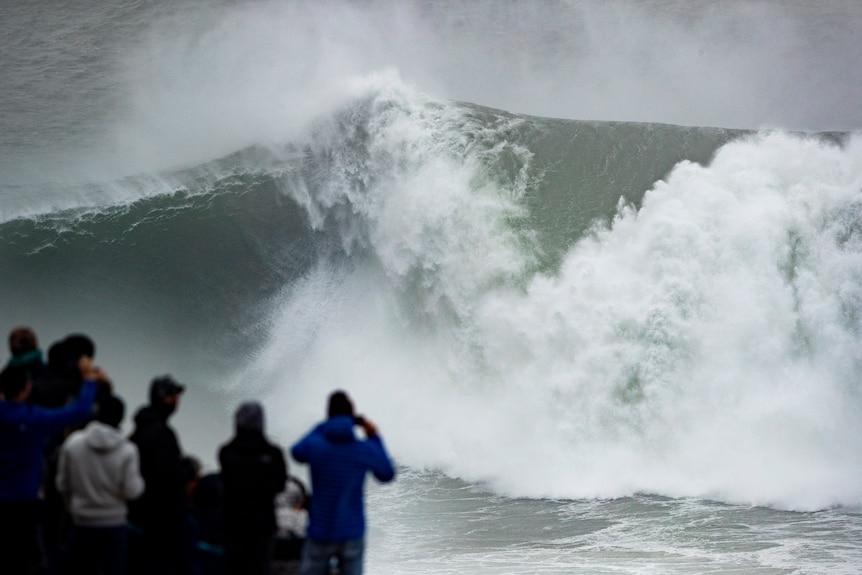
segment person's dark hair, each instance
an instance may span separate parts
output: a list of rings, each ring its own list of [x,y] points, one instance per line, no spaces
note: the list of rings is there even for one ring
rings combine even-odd
[[[50,373],[64,377],[71,377],[78,372],[78,362],[82,356],[95,357],[95,345],[91,339],[87,336],[82,334],[73,334],[60,341],[53,343],[48,350],[48,369]]]
[[[125,405],[121,398],[114,395],[106,395],[99,400],[98,409],[96,419],[102,423],[117,428],[119,428],[125,414]]]
[[[24,366],[16,365],[7,365],[0,374],[0,391],[8,401],[18,395],[27,385],[30,380],[29,372]]]
[[[95,357],[95,345],[92,339],[83,334],[71,334],[65,338],[63,343],[65,352],[69,360],[73,361],[76,365],[81,356],[87,356],[93,358]]]
[[[13,357],[17,357],[34,350],[38,349],[38,340],[35,333],[30,327],[24,326],[19,326],[10,331],[8,343],[10,352]]]
[[[353,417],[354,413],[352,402],[344,391],[339,390],[334,392],[329,396],[328,409],[328,417],[332,417],[342,415]]]
[[[61,371],[65,368],[65,349],[63,341],[58,341],[51,344],[48,350],[47,360],[49,369],[56,372]]]

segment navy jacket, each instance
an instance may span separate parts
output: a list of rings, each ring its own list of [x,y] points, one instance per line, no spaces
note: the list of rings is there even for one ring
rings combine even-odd
[[[395,470],[378,434],[365,440],[356,439],[353,429],[354,425],[353,418],[348,416],[334,416],[320,424],[293,446],[291,453],[296,461],[309,464],[311,471],[312,494],[309,518],[308,536],[313,539],[326,542],[341,541],[363,537],[365,532],[365,519],[363,495],[364,480],[367,472],[371,471],[380,482],[388,482],[394,478]]]
[[[275,513],[275,496],[284,489],[287,478],[287,466],[281,448],[269,442],[262,433],[241,428],[230,442],[221,447],[218,454],[223,484],[225,531],[229,541],[247,541],[273,536],[277,529]]]
[[[56,408],[46,408],[25,403],[5,400],[0,400],[0,501],[31,501],[37,499],[40,485],[46,447],[51,439],[62,431],[65,427],[81,423],[90,415],[96,394],[96,382],[86,380],[82,385],[75,401],[65,406]]]

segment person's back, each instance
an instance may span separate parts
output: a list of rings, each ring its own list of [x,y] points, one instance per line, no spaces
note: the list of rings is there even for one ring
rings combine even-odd
[[[139,451],[141,472],[147,485],[144,495],[130,506],[130,521],[142,528],[158,528],[166,523],[171,524],[177,522],[182,515],[185,505],[184,484],[182,475],[182,451],[176,434],[167,422],[176,409],[176,403],[162,401],[167,397],[177,396],[183,392],[182,386],[164,378],[156,378],[151,385],[150,403],[138,410],[134,417],[135,427],[130,438]]]
[[[35,562],[39,553],[37,531],[39,512],[39,491],[42,484],[43,461],[45,449],[51,439],[65,427],[82,421],[90,415],[96,393],[95,372],[90,362],[82,362],[80,369],[85,377],[76,401],[63,407],[50,409],[28,404],[32,383],[28,370],[22,366],[7,366],[0,374],[0,491],[0,554],[9,572],[22,572]]]
[[[127,537],[126,525],[127,501],[137,498],[144,490],[144,481],[140,474],[137,448],[118,429],[124,413],[124,406],[119,398],[112,396],[103,399],[97,419],[69,436],[61,448],[56,479],[57,488],[66,501],[73,525],[67,548],[66,571],[77,574],[98,573],[119,575],[125,573]]]
[[[287,478],[287,466],[281,449],[268,441],[263,434],[263,409],[257,402],[248,402],[241,405],[236,412],[236,434],[232,440],[220,448],[218,455],[224,492],[224,512],[227,560],[229,573],[240,574],[268,573],[272,550],[272,540],[277,528],[275,513],[275,497],[282,489]]]
[[[375,426],[365,418],[354,417],[352,404],[345,393],[338,391],[330,396],[327,420],[318,425],[293,446],[291,453],[298,462],[310,464],[311,472],[312,495],[309,513],[309,522],[300,573],[304,575],[326,574],[330,559],[336,557],[343,575],[357,575],[361,573],[366,525],[363,494],[365,476],[370,471],[378,481],[387,482],[394,478],[395,471]],[[366,440],[359,440],[353,432],[354,425],[360,425],[366,433]]]
[[[145,493],[129,505],[129,521],[136,536],[131,543],[133,557],[128,564],[132,573],[158,572],[163,575],[179,572],[181,561],[180,537],[187,506],[185,490],[185,480],[180,442],[167,421],[176,410],[184,387],[167,375],[151,381],[149,404],[138,410],[134,418],[135,428],[130,438],[139,451],[141,473],[146,484]]]

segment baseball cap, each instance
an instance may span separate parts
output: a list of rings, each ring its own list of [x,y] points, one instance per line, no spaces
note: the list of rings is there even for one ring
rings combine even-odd
[[[163,375],[152,380],[150,388],[150,403],[157,403],[167,397],[180,394],[184,392],[185,386],[179,383],[170,375]]]

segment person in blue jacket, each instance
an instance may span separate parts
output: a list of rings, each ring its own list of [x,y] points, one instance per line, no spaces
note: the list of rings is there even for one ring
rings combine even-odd
[[[91,357],[82,357],[79,366],[83,381],[76,399],[63,407],[47,408],[27,403],[32,389],[32,379],[26,367],[18,365],[7,366],[0,374],[0,460],[0,555],[3,567],[2,572],[11,574],[30,573],[40,564],[39,537],[40,490],[45,449],[50,439],[67,427],[81,423],[91,415],[97,390],[96,379],[106,379],[101,370],[93,366]]]
[[[312,491],[307,534],[299,574],[304,575],[328,575],[331,560],[337,560],[341,575],[361,575],[364,550],[364,539],[366,524],[363,495],[365,475],[370,471],[380,483],[391,481],[395,475],[395,470],[374,424],[366,418],[354,415],[353,403],[344,391],[336,391],[330,395],[328,405],[328,418],[316,426],[292,447],[291,454],[295,460],[310,465]],[[366,439],[358,439],[354,433],[354,425],[364,429]]]

